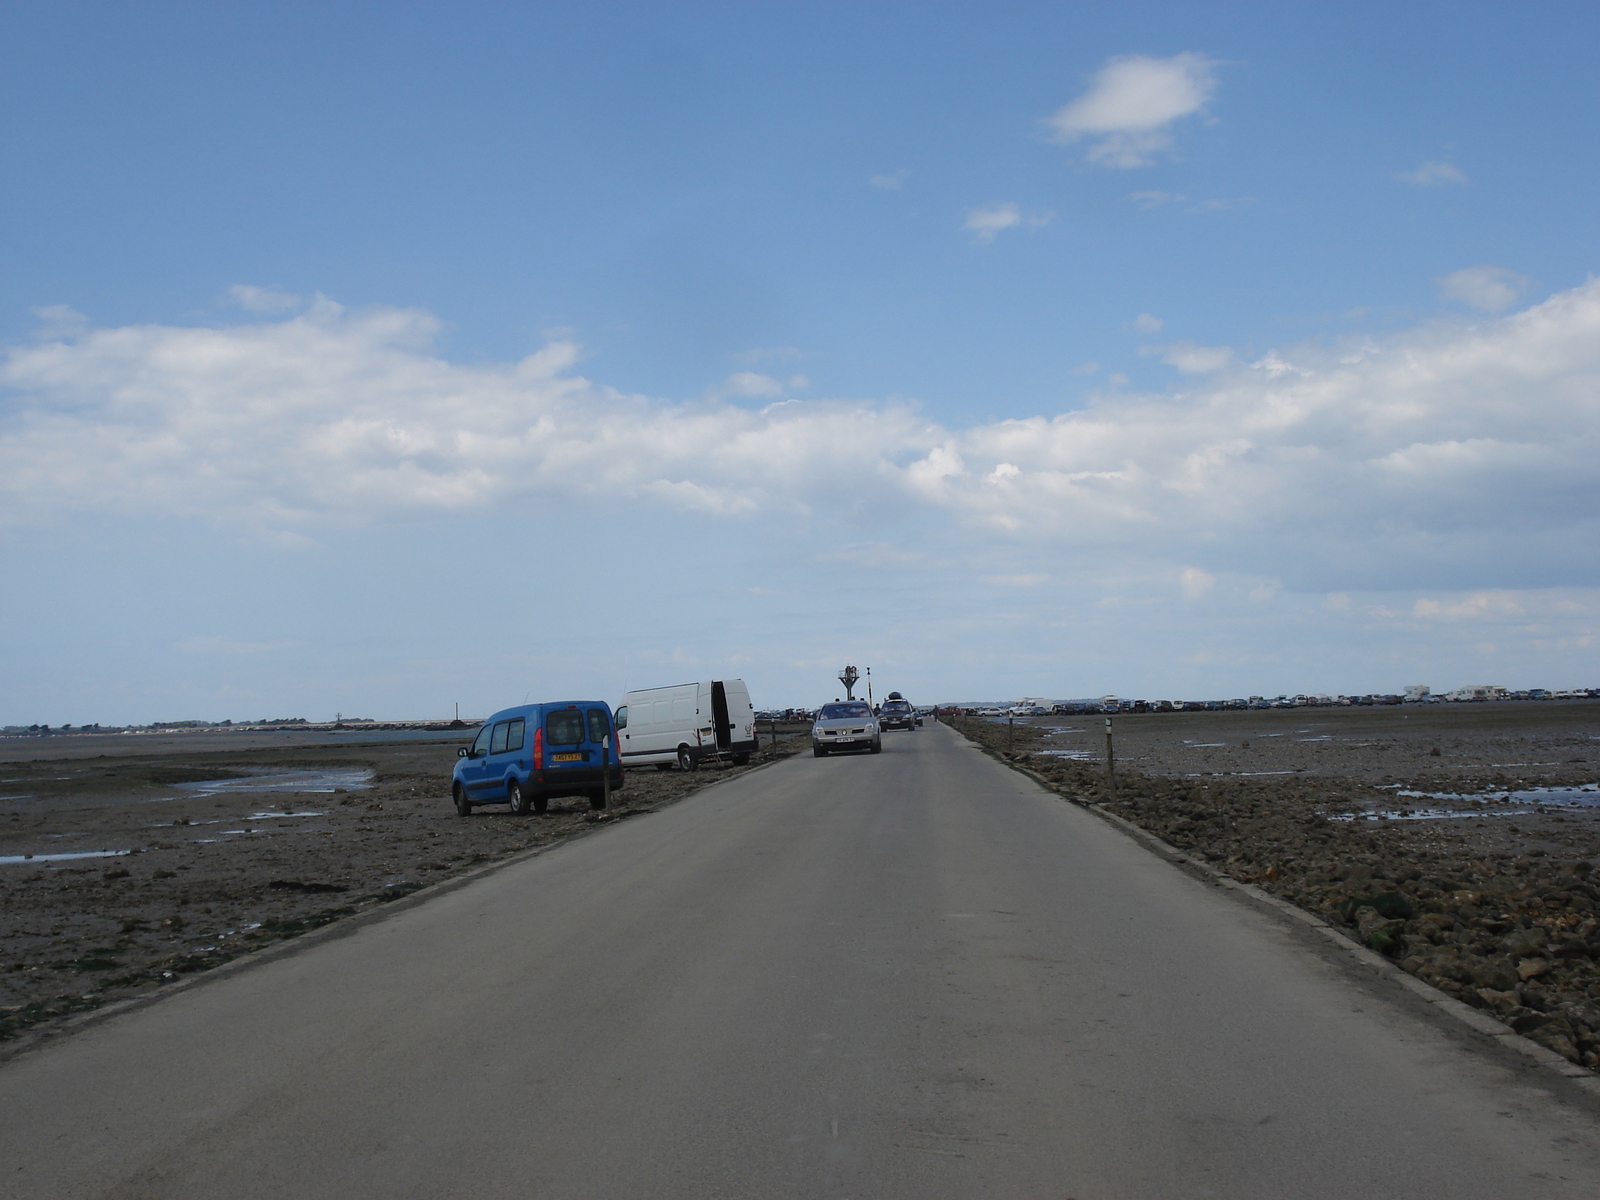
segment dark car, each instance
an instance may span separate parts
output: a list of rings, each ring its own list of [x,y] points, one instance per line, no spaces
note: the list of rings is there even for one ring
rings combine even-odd
[[[881,730],[900,729],[914,731],[921,722],[912,705],[898,692],[891,692],[880,708],[878,722]]]
[[[524,705],[500,711],[485,721],[471,748],[461,748],[453,776],[452,795],[458,813],[466,817],[477,804],[508,803],[513,813],[545,812],[550,798],[576,795],[588,797],[592,809],[603,809],[607,774],[613,791],[624,787],[624,774],[616,755],[617,735],[612,710],[603,700]]]

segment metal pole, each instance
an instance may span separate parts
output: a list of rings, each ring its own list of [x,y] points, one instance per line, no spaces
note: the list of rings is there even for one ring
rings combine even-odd
[[[1108,800],[1115,801],[1116,796],[1115,787],[1114,758],[1112,724],[1112,718],[1108,716],[1105,720],[1106,750],[1106,775]]]
[[[1008,751],[1014,747],[1014,714],[1008,714]]]
[[[610,810],[611,790],[609,764],[609,754],[610,744],[614,736],[613,734],[602,741],[603,797],[603,807],[608,813]]]

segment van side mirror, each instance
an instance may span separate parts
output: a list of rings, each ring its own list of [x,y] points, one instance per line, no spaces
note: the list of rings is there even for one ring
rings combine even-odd
[[[458,758],[465,758],[469,756],[469,751],[467,747],[458,747]]]

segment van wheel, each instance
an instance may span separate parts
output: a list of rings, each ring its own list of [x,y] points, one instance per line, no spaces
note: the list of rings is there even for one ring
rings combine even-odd
[[[539,814],[543,814],[547,811],[548,805],[548,797],[542,794],[534,794],[531,799],[531,806],[534,813]]]
[[[681,770],[688,772],[696,770],[698,764],[697,759],[687,747],[680,747],[678,751],[678,765]]]
[[[473,806],[468,800],[464,786],[458,783],[453,787],[453,799],[458,816],[467,817],[471,815]]]
[[[672,771],[674,764],[670,763],[655,763],[655,768],[659,771],[663,772]]]
[[[605,807],[605,796],[603,790],[590,792],[589,795],[589,803],[591,810],[603,810]]]
[[[527,815],[529,810],[528,799],[521,786],[515,779],[509,783],[508,791],[511,813],[518,815]]]
[[[747,753],[739,753],[732,756],[731,760],[734,766],[739,766],[749,765],[751,755]]]

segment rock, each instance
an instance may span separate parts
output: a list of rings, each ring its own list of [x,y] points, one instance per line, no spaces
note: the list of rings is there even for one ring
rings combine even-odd
[[[1372,907],[1364,906],[1355,913],[1356,924],[1361,941],[1370,948],[1380,953],[1390,953],[1401,947],[1400,934],[1404,922],[1388,920]]]
[[[1528,1034],[1530,1039],[1574,1062],[1579,1061],[1580,1053],[1570,1036],[1560,1031],[1557,1023],[1553,1022]]]
[[[1502,944],[1506,953],[1513,958],[1530,958],[1542,956],[1548,940],[1543,929],[1536,927],[1525,929],[1517,929],[1504,938]]]
[[[1529,1010],[1522,1010],[1509,1015],[1508,1023],[1514,1031],[1526,1035],[1535,1031],[1549,1023],[1550,1019],[1547,1015]]]
[[[1524,982],[1541,977],[1549,973],[1551,966],[1548,960],[1541,958],[1522,959],[1517,966],[1517,975]]]
[[[1482,988],[1510,995],[1517,985],[1521,976],[1509,957],[1502,955],[1495,955],[1475,960],[1470,968],[1475,982]]]
[[[1520,1009],[1515,992],[1510,990],[1498,990],[1487,987],[1480,987],[1476,992],[1484,1006],[1494,1012],[1499,1017],[1505,1020]]]

